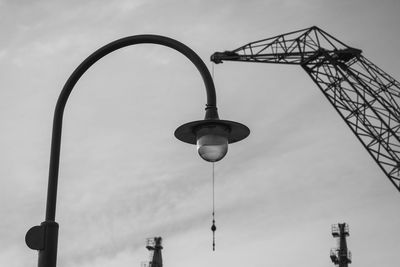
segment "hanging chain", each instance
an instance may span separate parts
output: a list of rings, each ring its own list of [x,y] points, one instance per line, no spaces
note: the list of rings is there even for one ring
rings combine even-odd
[[[212,162],[212,224],[211,229],[213,233],[213,251],[215,251],[215,233],[216,229],[215,220],[215,169],[214,162]],[[214,62],[210,63],[213,65],[211,66],[212,72],[212,78],[214,81],[214,66],[215,66]]]
[[[213,235],[213,251],[215,251],[215,233],[216,229],[215,222],[215,179],[214,172],[215,174],[214,167],[214,161],[212,164],[212,191],[213,203],[212,218],[213,216],[211,231],[212,229]]]

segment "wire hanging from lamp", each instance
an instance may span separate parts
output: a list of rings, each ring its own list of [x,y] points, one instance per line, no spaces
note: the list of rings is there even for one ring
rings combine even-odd
[[[213,233],[213,251],[215,251],[215,233],[216,229],[215,220],[215,184],[214,167],[214,161],[212,164],[212,198],[213,202],[212,213],[212,224],[211,229]]]

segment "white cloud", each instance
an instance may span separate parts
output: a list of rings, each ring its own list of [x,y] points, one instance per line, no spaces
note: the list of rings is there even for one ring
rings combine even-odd
[[[0,60],[2,60],[6,55],[7,57],[7,50],[3,49],[4,50],[0,50]]]

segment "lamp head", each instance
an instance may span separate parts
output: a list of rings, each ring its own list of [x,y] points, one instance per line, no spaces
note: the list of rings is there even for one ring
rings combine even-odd
[[[184,124],[176,129],[174,136],[183,142],[195,145],[197,145],[197,149],[200,156],[205,160],[211,162],[215,162],[221,160],[226,154],[228,150],[228,144],[240,141],[247,137],[251,131],[244,125],[236,122],[216,119],[204,119],[206,120],[195,121]]]

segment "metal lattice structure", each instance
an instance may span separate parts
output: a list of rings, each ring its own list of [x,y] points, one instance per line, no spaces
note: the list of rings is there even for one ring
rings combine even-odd
[[[249,43],[232,51],[216,52],[211,56],[211,60],[216,63],[221,63],[225,61],[236,61],[300,65],[317,85],[357,137],[399,192],[400,189],[400,83],[363,56],[361,50],[346,45],[324,31],[315,26],[310,28],[276,36],[271,38]]]

